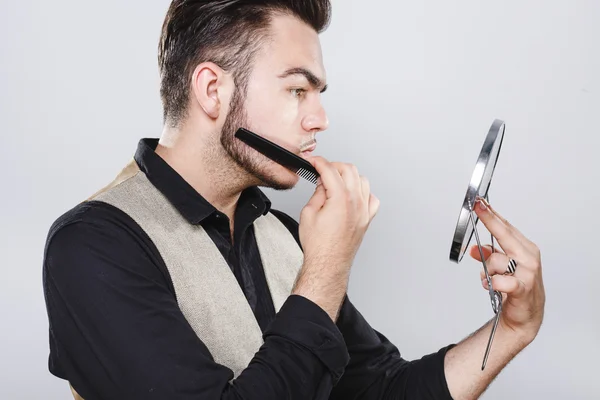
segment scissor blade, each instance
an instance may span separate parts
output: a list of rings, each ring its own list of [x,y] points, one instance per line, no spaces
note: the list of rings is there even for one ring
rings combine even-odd
[[[501,311],[501,300],[499,303],[498,311],[495,316],[493,325],[488,342],[482,365],[482,371],[483,371],[487,363],[488,358],[491,348],[491,347],[495,334],[498,324]]]

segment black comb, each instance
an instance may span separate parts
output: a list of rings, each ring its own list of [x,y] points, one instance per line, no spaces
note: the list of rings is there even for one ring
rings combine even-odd
[[[248,130],[244,128],[239,128],[234,136],[272,160],[289,169],[293,172],[316,185],[319,174],[309,162],[284,148]]]

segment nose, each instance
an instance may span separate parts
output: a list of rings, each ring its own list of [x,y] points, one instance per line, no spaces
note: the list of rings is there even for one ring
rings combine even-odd
[[[316,110],[306,115],[302,120],[302,127],[305,131],[309,132],[318,131],[323,131],[327,129],[329,125],[329,121],[327,115],[323,106],[319,104]]]

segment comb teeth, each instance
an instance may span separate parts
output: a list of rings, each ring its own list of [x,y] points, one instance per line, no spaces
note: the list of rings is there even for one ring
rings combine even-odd
[[[317,178],[314,173],[303,168],[299,168],[297,172],[296,173],[301,177],[315,184],[317,184]]]

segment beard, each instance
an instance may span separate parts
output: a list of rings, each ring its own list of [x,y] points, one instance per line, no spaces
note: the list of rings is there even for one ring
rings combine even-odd
[[[235,137],[238,128],[243,127],[249,129],[248,120],[244,106],[245,99],[238,86],[235,90],[230,103],[230,110],[227,116],[222,129],[220,139],[221,144],[227,153],[235,163],[249,174],[259,181],[258,185],[267,187],[279,191],[288,190],[294,187],[297,180],[293,182],[283,182],[282,179],[278,179],[275,173],[269,173],[269,170],[275,162],[258,152]]]

